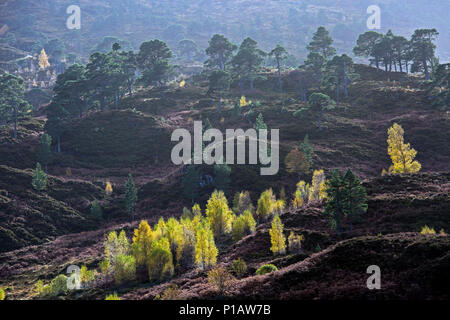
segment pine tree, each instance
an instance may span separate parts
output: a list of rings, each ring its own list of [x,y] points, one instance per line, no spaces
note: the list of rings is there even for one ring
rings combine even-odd
[[[150,251],[153,240],[153,234],[152,230],[150,226],[146,220],[142,220],[139,225],[138,229],[134,229],[134,235],[132,240],[131,251],[136,261],[137,266],[143,266],[148,264],[149,260]]]
[[[263,130],[268,128],[264,121],[262,113],[259,113],[257,117],[255,122],[254,127],[257,130]]]
[[[215,190],[208,201],[206,207],[206,217],[207,217],[215,236],[218,237],[222,235],[231,231],[232,227],[232,211],[229,209],[227,200],[223,192]]]
[[[17,127],[19,118],[31,112],[32,108],[30,104],[25,99],[25,83],[23,79],[8,73],[0,75],[0,122],[7,122],[12,120],[14,124],[14,139],[17,139]]]
[[[254,82],[259,76],[262,64],[264,60],[265,52],[259,49],[256,41],[248,37],[241,43],[238,53],[231,59],[231,63],[234,72],[239,79],[239,86],[241,90],[241,95],[242,97],[240,103],[240,107],[246,106],[248,103],[243,95],[243,81],[245,80],[249,81],[250,85],[250,92],[254,92]]]
[[[51,146],[52,140],[50,135],[44,133],[40,136],[39,141],[39,147],[37,156],[38,162],[43,164],[45,169],[45,172],[48,173],[48,164],[51,163],[52,157]]]
[[[200,173],[199,169],[195,166],[193,165],[189,165],[185,173],[182,178],[183,192],[186,198],[190,199],[193,205],[195,198],[199,197],[200,189],[200,184],[201,180]]]
[[[271,240],[271,250],[275,255],[278,254],[285,254],[286,252],[286,243],[285,245],[286,240],[284,235],[283,232],[283,227],[284,227],[278,214],[276,214],[272,222],[272,226],[269,232],[270,232]]]
[[[46,189],[47,185],[47,176],[43,170],[42,169],[40,163],[36,163],[36,168],[33,175],[32,181],[32,185],[34,189],[38,191],[42,191]]]
[[[98,200],[94,200],[91,204],[90,211],[91,216],[96,220],[100,220],[102,217],[102,209]]]
[[[322,126],[321,121],[324,109],[325,110],[330,110],[335,108],[335,103],[328,95],[320,93],[312,93],[308,100],[308,104],[307,108],[310,108],[314,110],[318,115],[318,124],[319,130],[322,130]]]
[[[269,54],[269,56],[273,56],[276,61],[277,65],[278,75],[279,89],[281,93],[283,89],[282,87],[281,70],[281,68],[282,62],[288,58],[288,54],[287,50],[283,47],[279,45],[277,45]]]
[[[326,59],[331,57],[337,52],[332,46],[333,40],[329,34],[328,30],[324,26],[320,26],[314,34],[312,40],[307,47],[310,52],[315,52],[320,54]]]
[[[314,163],[313,162],[313,157],[314,149],[313,147],[310,143],[308,134],[306,134],[303,141],[300,145],[300,150],[302,151],[306,158],[309,164],[309,167],[312,168]]]
[[[223,35],[215,34],[209,41],[209,45],[207,49],[206,48],[206,53],[209,57],[205,64],[208,68],[219,68],[219,70],[224,71],[226,67],[227,62],[229,61],[232,56],[233,52],[237,49],[237,46],[233,44],[225,37]]]
[[[228,165],[224,163],[225,164],[215,164],[214,167],[214,185],[217,190],[221,190],[225,192],[227,192],[229,188],[230,180],[231,169]]]
[[[350,220],[350,230],[352,230],[353,222],[361,220],[361,215],[366,212],[368,207],[367,202],[367,197],[365,188],[362,185],[359,179],[354,175],[349,168],[343,179],[344,189],[345,187],[345,192],[343,210],[344,214],[348,216]]]
[[[133,222],[134,220],[134,212],[136,203],[138,198],[137,195],[137,191],[134,184],[133,178],[131,174],[129,174],[125,186],[125,206],[127,210],[131,215],[131,218]]]
[[[420,171],[421,167],[420,162],[413,160],[417,154],[417,152],[415,149],[411,148],[409,143],[405,144],[403,135],[404,131],[402,127],[396,123],[394,123],[393,126],[388,129],[388,154],[390,155],[393,165],[389,168],[389,172],[396,173],[414,173]]]
[[[330,221],[331,227],[337,231],[338,237],[340,237],[342,223],[344,212],[345,194],[345,190],[342,175],[339,170],[335,169],[332,173],[331,178],[326,181],[326,186],[327,202],[324,213],[327,215]]]
[[[213,70],[208,77],[209,82],[208,95],[213,94],[217,94],[217,100],[218,110],[220,114],[222,111],[222,97],[229,91],[231,83],[231,76],[228,72],[221,70]]]

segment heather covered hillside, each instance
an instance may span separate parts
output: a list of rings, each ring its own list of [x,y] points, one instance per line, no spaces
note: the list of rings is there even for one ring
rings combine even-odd
[[[66,1],[53,0],[30,4],[25,1],[9,0],[0,5],[0,299],[61,300],[231,300],[235,299],[328,300],[447,300],[450,296],[450,124],[450,108],[447,21],[432,12],[445,10],[447,5],[439,1],[409,3],[386,1],[381,2],[383,28],[366,30],[366,1],[344,7],[343,2],[237,1],[80,1],[85,25],[79,30],[64,30]],[[244,147],[235,144],[230,132],[239,135]],[[417,11],[424,12],[420,21],[407,14]],[[11,16],[30,24],[19,25]],[[231,148],[236,161],[228,161]],[[263,175],[268,166],[276,170]],[[391,12],[398,10],[399,20]]]

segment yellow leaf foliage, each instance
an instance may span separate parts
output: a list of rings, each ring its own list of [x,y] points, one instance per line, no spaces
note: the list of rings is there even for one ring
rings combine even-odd
[[[232,212],[228,206],[228,203],[223,191],[219,191],[215,190],[208,201],[206,207],[206,215],[208,219],[215,236],[219,236],[223,234],[231,232],[232,226]]]
[[[270,232],[271,240],[271,250],[275,255],[278,254],[285,254],[286,250],[286,243],[285,245],[286,240],[283,231],[284,226],[283,225],[280,218],[279,218],[278,214],[276,214],[272,222],[272,226],[269,232]]]
[[[113,190],[112,185],[110,181],[107,181],[106,184],[105,191],[107,195],[108,195],[112,194]]]
[[[251,100],[247,101],[245,96],[241,96],[240,101],[240,107],[244,107],[250,104],[251,102]]]
[[[275,196],[273,193],[272,189],[268,189],[263,192],[258,200],[256,214],[260,221],[263,220],[267,219],[270,215],[272,215],[275,210],[276,200]]]
[[[142,220],[139,225],[138,229],[134,229],[134,237],[133,235],[131,250],[134,257],[138,266],[147,265],[149,259],[149,255],[153,238],[153,232],[150,226],[146,220]]]
[[[394,173],[414,173],[420,171],[421,167],[420,163],[414,160],[418,152],[415,149],[411,148],[409,143],[405,144],[403,134],[404,136],[404,131],[402,127],[396,123],[394,123],[393,126],[388,129],[388,137],[387,141],[388,145],[388,154],[390,155],[393,165],[389,169],[390,172]]]
[[[420,233],[426,235],[433,235],[437,233],[435,231],[434,228],[429,228],[426,224],[422,229]]]
[[[49,67],[50,67],[50,63],[48,62],[48,58],[44,49],[43,48],[39,56],[39,66],[41,69],[45,69]]]
[[[326,198],[325,185],[325,180],[326,182],[324,171],[322,170],[314,170],[311,188],[309,194],[309,201],[319,201]]]
[[[198,267],[202,269],[211,266],[215,265],[217,262],[217,257],[218,251],[215,245],[214,236],[212,231],[207,220],[203,219],[199,224],[197,228],[196,236],[195,255],[195,261]]]

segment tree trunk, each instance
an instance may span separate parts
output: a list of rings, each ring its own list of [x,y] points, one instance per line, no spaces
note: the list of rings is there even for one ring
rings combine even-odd
[[[61,151],[60,141],[60,137],[58,134],[57,141],[57,153],[60,153]]]
[[[104,111],[105,107],[105,100],[104,93],[104,89],[103,86],[100,92],[100,103],[101,111]]]
[[[15,114],[14,121],[14,139],[17,139],[17,117]]]
[[[347,84],[347,80],[346,65],[344,61],[344,73],[343,78],[344,94],[347,99],[348,97],[348,91]]]
[[[220,70],[224,71],[224,66],[223,57],[223,53],[219,53],[219,58]]]
[[[129,96],[132,97],[132,88],[130,79],[128,79],[127,84],[128,84],[128,88]]]
[[[115,107],[116,111],[118,109],[119,101],[119,91],[118,88],[115,92]]]
[[[338,106],[339,102],[339,97],[340,99],[339,92],[339,82],[337,78],[336,81],[336,103]]]
[[[282,86],[281,74],[280,63],[279,59],[277,59],[277,63],[278,73],[279,87],[281,93],[283,91]]]
[[[16,105],[13,101],[13,107],[14,113],[13,111],[14,123],[14,131],[13,135],[14,139],[17,139],[17,119],[18,117],[17,112],[18,114]]]
[[[318,122],[319,130],[322,130],[321,121],[323,110],[321,109],[319,113]]]
[[[241,96],[245,95],[244,94],[243,81],[240,77],[239,80],[239,85]]]
[[[425,80],[429,80],[430,78],[428,67],[427,62],[426,64],[426,60],[423,60],[422,64],[423,62],[423,64],[425,76]]]
[[[222,111],[221,99],[221,95],[219,95],[218,100],[218,105],[219,113],[223,112]]]

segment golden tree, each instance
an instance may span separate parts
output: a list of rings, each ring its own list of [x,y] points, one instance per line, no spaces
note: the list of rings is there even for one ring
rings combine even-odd
[[[161,280],[170,278],[174,274],[173,257],[170,248],[169,240],[164,237],[156,241],[153,241],[150,251],[148,266],[149,280]]]
[[[49,67],[50,67],[50,62],[49,64],[48,58],[44,49],[43,48],[39,56],[39,66],[41,69],[45,69]]]
[[[201,209],[199,205],[200,204],[195,203],[192,208],[192,214],[195,216],[200,216],[201,218],[202,214]]]
[[[105,191],[107,195],[110,195],[113,191],[112,185],[110,181],[107,181],[106,184]]]
[[[251,100],[247,101],[245,96],[241,96],[240,101],[239,100],[240,107],[244,107],[250,104],[251,102]]]
[[[206,215],[208,219],[215,236],[219,236],[225,233],[229,233],[232,228],[232,219],[233,215],[231,210],[229,209],[227,200],[223,192],[215,190],[208,201],[206,207]]]
[[[302,180],[297,183],[297,187],[295,192],[294,194],[294,198],[292,202],[292,207],[297,208],[307,203],[308,202],[311,190],[310,185],[305,182],[305,181]]]
[[[286,240],[284,235],[283,233],[283,229],[284,227],[278,214],[276,214],[272,222],[272,226],[270,230],[271,242],[272,246],[271,247],[271,251],[275,254],[285,254],[286,250],[286,243],[285,245]]]
[[[404,136],[404,131],[402,127],[396,123],[394,123],[393,126],[388,129],[388,137],[387,141],[388,145],[388,154],[390,155],[393,165],[389,167],[389,172],[396,173],[414,173],[420,171],[421,167],[420,163],[414,160],[415,156],[417,155],[417,151],[415,149],[411,148],[409,143],[405,144],[403,134]]]
[[[138,266],[146,265],[148,262],[150,250],[153,239],[153,234],[152,230],[150,226],[146,220],[142,220],[139,225],[138,229],[134,229],[134,236],[132,240],[131,250],[134,257]]]
[[[267,219],[273,213],[275,209],[276,199],[274,194],[273,193],[272,189],[268,189],[263,192],[258,200],[257,205],[256,215],[260,221]]]
[[[217,262],[217,257],[218,251],[215,245],[213,232],[212,231],[207,220],[203,219],[200,223],[197,228],[196,236],[195,255],[195,262],[199,268],[204,268],[215,265]]]
[[[311,186],[309,194],[309,201],[319,201],[323,199],[325,199],[326,195],[325,188],[325,184],[326,180],[325,175],[323,170],[314,170]]]

